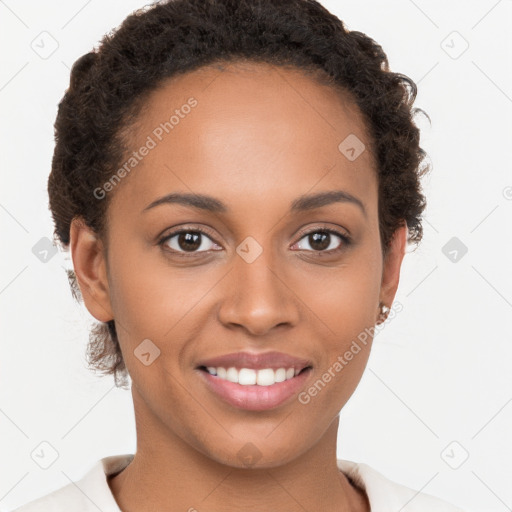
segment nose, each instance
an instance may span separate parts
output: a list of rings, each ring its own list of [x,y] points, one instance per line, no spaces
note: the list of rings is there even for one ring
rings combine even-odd
[[[235,327],[242,328],[252,335],[261,336],[271,332],[274,328],[286,326],[290,327],[296,325],[300,317],[299,306],[300,302],[293,292],[293,288],[289,282],[289,272],[284,271],[284,265],[277,265],[271,256],[269,251],[263,251],[254,261],[250,262],[237,255],[232,269],[227,276],[221,305],[218,313],[220,322],[231,330]]]

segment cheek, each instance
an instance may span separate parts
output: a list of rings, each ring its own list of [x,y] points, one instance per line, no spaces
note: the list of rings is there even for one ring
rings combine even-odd
[[[179,367],[186,366],[188,360],[187,341],[200,337],[201,332],[208,321],[208,294],[215,291],[215,285],[223,275],[214,272],[206,266],[198,266],[193,269],[171,267],[163,257],[155,257],[125,247],[116,254],[112,250],[112,261],[116,262],[112,269],[110,280],[112,305],[116,321],[116,327],[125,362],[134,381],[139,378],[144,381],[161,383],[167,381],[171,388],[177,385],[167,373],[177,376]],[[155,356],[154,363],[145,367],[138,355],[150,352],[151,360]]]
[[[126,329],[132,337],[154,338],[160,340],[185,316],[204,294],[211,279],[198,266],[194,271],[172,267],[159,252],[158,248],[153,247],[149,249],[135,245],[120,245],[111,249],[112,268],[109,281],[112,304],[116,318]]]
[[[311,324],[317,326],[317,338],[322,343],[318,350],[322,352],[321,361],[313,386],[305,390],[303,397],[298,400],[306,409],[322,417],[333,417],[352,395],[360,380],[367,363],[373,338],[380,287],[381,261],[371,255],[376,253],[369,250],[366,255],[360,252],[351,260],[347,259],[347,264],[335,273],[326,271],[325,276],[315,279],[315,287],[303,285],[301,293],[311,313]]]
[[[364,328],[374,324],[376,319],[376,308],[379,298],[382,267],[381,261],[373,255],[376,253],[372,250],[365,251],[361,250],[352,254],[340,268],[319,268],[314,274],[314,279],[302,280],[297,280],[298,294],[314,316],[324,324],[324,330],[328,337],[342,341],[357,336]]]

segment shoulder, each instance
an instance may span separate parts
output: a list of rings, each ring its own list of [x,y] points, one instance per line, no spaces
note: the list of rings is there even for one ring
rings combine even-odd
[[[465,512],[461,509],[435,496],[412,489],[390,480],[382,474],[366,464],[345,460],[338,459],[338,467],[354,484],[364,490],[368,497],[372,512],[382,512],[390,510],[399,510],[403,512]]]
[[[90,511],[86,502],[86,497],[80,493],[79,489],[72,484],[69,484],[35,500],[31,501],[12,511],[13,512],[60,512],[66,510],[72,510],[78,512]]]
[[[107,481],[107,476],[123,469],[133,459],[133,454],[125,454],[105,457],[97,461],[81,479],[70,483],[50,493],[25,504],[10,512],[99,512],[120,512]]]

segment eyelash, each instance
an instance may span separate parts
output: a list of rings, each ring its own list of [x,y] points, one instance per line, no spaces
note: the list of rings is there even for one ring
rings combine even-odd
[[[213,243],[214,242],[212,233],[207,229],[199,227],[195,227],[193,228],[182,228],[171,233],[165,236],[158,241],[158,245],[174,255],[185,258],[192,257],[196,257],[200,254],[210,252],[208,251],[192,252],[188,253],[184,252],[176,251],[174,249],[164,248],[164,244],[177,235],[185,233],[198,232],[208,237]],[[294,245],[308,235],[314,233],[325,233],[337,236],[343,241],[338,248],[327,251],[320,251],[306,250],[306,252],[312,252],[331,255],[336,254],[346,249],[347,246],[351,244],[351,238],[345,233],[326,227],[317,227],[301,233],[299,239]]]

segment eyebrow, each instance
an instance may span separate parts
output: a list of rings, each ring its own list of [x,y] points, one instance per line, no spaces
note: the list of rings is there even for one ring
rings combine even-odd
[[[335,203],[351,203],[357,205],[366,217],[366,210],[364,205],[361,200],[346,191],[338,190],[329,191],[303,195],[295,199],[290,206],[290,212],[295,213],[315,209]],[[162,204],[171,204],[175,203],[214,213],[225,213],[230,210],[223,202],[211,196],[193,193],[171,193],[154,201],[143,209],[143,213]]]

